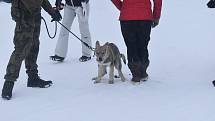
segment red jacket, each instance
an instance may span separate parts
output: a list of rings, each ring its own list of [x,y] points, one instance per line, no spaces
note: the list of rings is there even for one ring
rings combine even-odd
[[[150,20],[159,19],[161,14],[162,0],[153,0],[154,6],[153,11],[152,13],[151,4],[150,0],[122,0],[124,1],[118,0],[111,0],[116,7],[120,10],[120,15],[119,19],[122,20]]]

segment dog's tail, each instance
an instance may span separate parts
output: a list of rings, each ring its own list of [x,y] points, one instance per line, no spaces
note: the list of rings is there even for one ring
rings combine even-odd
[[[125,65],[126,63],[126,59],[124,55],[125,54],[120,54],[121,57],[124,63]]]

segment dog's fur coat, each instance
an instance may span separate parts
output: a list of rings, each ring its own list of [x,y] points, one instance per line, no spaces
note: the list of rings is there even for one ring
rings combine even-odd
[[[121,58],[122,58],[124,63],[126,64],[126,60],[124,55],[119,52],[119,50],[115,44],[106,42],[103,46],[100,46],[100,44],[98,40],[96,43],[95,53],[96,57],[96,61],[98,62],[98,76],[92,79],[96,81],[93,83],[100,83],[102,77],[107,73],[106,69],[108,66],[110,67],[109,72],[109,84],[112,84],[114,79],[114,66],[117,69],[119,76],[123,82],[124,80],[125,82],[125,78],[121,70],[122,69]]]

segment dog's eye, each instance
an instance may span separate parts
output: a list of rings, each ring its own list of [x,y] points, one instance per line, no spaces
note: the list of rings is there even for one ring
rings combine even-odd
[[[105,53],[105,51],[102,51],[102,55],[106,54]]]

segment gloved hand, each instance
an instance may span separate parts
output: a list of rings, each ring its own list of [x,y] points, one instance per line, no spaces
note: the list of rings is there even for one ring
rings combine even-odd
[[[83,16],[86,16],[87,14],[87,7],[86,2],[81,2],[82,6],[82,12]]]
[[[156,19],[152,21],[152,28],[155,28],[159,23],[159,19]]]
[[[55,5],[57,7],[54,7],[58,10],[62,10],[64,6],[64,4],[60,2],[62,1],[60,0],[56,0]]]
[[[215,8],[215,0],[210,0],[207,4],[208,8]]]
[[[51,16],[52,18],[51,22],[55,21],[59,21],[63,18],[62,17],[60,13],[59,10],[54,10],[54,11]]]

